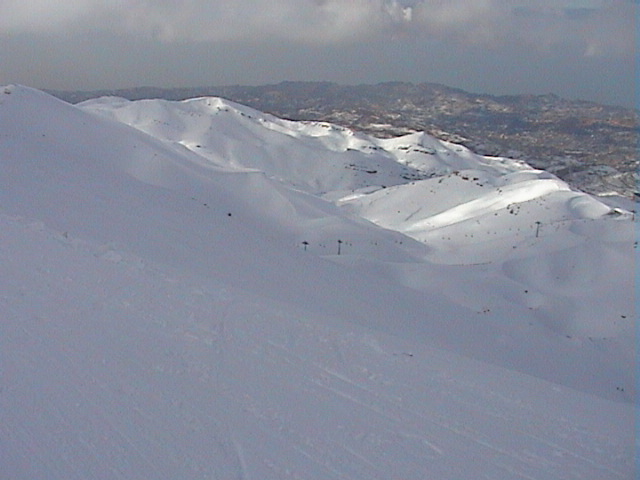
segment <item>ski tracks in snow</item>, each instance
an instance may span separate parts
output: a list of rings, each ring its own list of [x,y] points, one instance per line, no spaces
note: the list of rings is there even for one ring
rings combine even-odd
[[[116,245],[96,246],[23,219],[1,217],[4,226],[0,259],[5,268],[0,299],[6,315],[0,337],[3,373],[0,386],[0,439],[12,461],[0,469],[9,478],[41,477],[43,472],[70,479],[133,478],[142,471],[157,479],[196,478],[251,480],[389,479],[420,480],[427,478],[461,480],[474,470],[478,479],[627,480],[634,469],[632,409],[442,351],[380,334],[340,320],[324,318],[239,291],[228,291],[204,279],[184,278],[119,250]],[[50,254],[37,256],[44,243]],[[85,285],[69,293],[66,285]]]
[[[245,326],[245,335],[254,332],[253,339],[246,339],[256,362],[270,371],[277,371],[318,404],[294,407],[300,411],[300,419],[288,408],[271,404],[269,400],[254,397],[250,410],[261,422],[307,448],[306,455],[325,467],[330,457],[332,471],[345,467],[337,478],[357,478],[349,465],[358,464],[359,471],[364,468],[370,478],[384,478],[385,466],[403,474],[400,478],[424,478],[425,473],[443,475],[456,470],[456,462],[475,462],[488,478],[512,478],[604,479],[625,479],[633,467],[632,454],[622,443],[616,441],[614,432],[603,433],[565,419],[559,424],[548,418],[548,412],[529,397],[528,387],[519,381],[517,375],[498,370],[489,378],[491,389],[468,372],[467,360],[443,352],[406,349],[406,345],[384,346],[374,333],[332,331],[320,322],[299,322],[289,318],[286,331],[278,332],[278,328],[266,329],[258,319],[252,328]],[[314,413],[327,404],[338,405],[328,413],[337,425],[336,430],[320,429],[314,442]],[[559,390],[558,400],[566,402],[574,393]],[[336,460],[336,448],[348,454],[351,459]],[[550,386],[540,381],[540,392]],[[284,391],[292,385],[282,384]]]

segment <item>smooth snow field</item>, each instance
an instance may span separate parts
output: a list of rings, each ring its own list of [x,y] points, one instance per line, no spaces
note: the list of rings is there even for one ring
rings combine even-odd
[[[73,106],[25,86],[0,86],[0,480],[158,479],[273,480],[507,480],[636,479],[636,343],[635,264],[637,241],[633,214],[573,190],[555,176],[511,159],[479,156],[462,147],[420,133],[380,140],[327,123],[286,121],[219,98],[129,101],[109,96]]]

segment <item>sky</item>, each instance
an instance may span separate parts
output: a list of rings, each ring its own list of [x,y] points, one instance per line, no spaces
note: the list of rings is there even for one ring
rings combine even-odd
[[[179,87],[214,85],[258,85],[290,80],[317,80],[351,84],[391,81],[436,82],[474,92],[496,94],[545,93],[628,106],[638,105],[636,59],[639,0],[217,0],[29,0],[0,0],[0,84],[17,83],[44,89],[81,90],[124,88],[140,86]]]

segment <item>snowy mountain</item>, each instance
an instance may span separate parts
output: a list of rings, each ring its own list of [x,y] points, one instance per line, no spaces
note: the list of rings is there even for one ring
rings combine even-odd
[[[207,478],[222,479],[477,479],[624,479],[634,477],[635,354],[634,233],[632,215],[572,190],[555,177],[513,160],[478,156],[463,147],[420,134],[382,140],[326,123],[286,121],[216,97],[179,102],[101,98],[72,106],[36,90],[9,85],[0,90],[0,266],[0,313],[0,477],[15,479]]]

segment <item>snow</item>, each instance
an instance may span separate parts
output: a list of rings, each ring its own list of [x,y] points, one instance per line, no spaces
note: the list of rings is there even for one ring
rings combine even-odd
[[[197,479],[627,479],[635,476],[634,228],[631,214],[571,190],[557,178],[512,160],[478,156],[461,147],[418,134],[383,141],[328,124],[285,121],[221,99],[207,98],[179,102],[97,99],[75,107],[23,86],[0,88],[0,313],[0,478],[107,479],[119,478]]]

